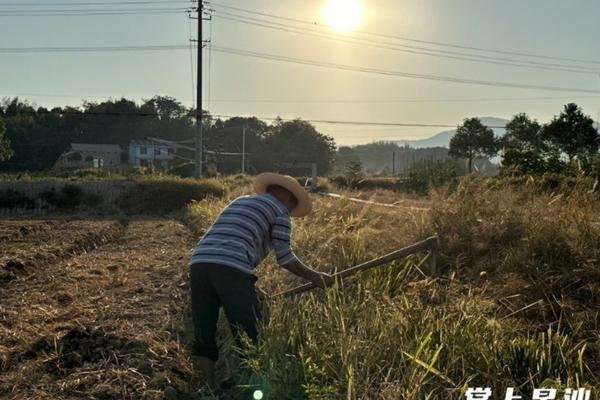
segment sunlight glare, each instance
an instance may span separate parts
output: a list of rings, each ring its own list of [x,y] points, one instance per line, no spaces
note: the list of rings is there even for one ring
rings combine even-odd
[[[363,8],[358,0],[330,0],[325,10],[325,20],[328,25],[338,32],[348,32],[357,29],[361,24],[363,20]]]

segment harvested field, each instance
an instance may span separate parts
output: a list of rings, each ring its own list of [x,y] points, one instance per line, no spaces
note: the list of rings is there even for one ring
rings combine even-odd
[[[121,224],[113,220],[90,221],[80,220],[71,221],[59,220],[47,220],[45,221],[3,221],[0,225],[0,231],[4,240],[0,240],[2,251],[0,255],[0,282],[4,282],[14,279],[20,274],[40,271],[45,267],[77,254],[90,250],[117,237],[122,234],[123,228]]]
[[[130,398],[161,399],[166,391],[172,393],[189,393],[193,384],[192,369],[184,343],[185,312],[187,291],[186,279],[189,250],[194,239],[184,226],[173,220],[132,220],[124,230],[124,234],[95,249],[58,262],[51,267],[9,282],[4,286],[0,314],[0,397],[13,399]],[[74,225],[99,232],[115,224],[107,221],[89,221]],[[43,248],[41,242],[36,242],[36,248]],[[15,243],[13,252],[19,247]]]
[[[20,239],[30,235],[36,232],[50,230],[58,224],[58,221],[30,221],[11,220],[7,221],[2,221],[0,225],[0,243],[8,241]]]

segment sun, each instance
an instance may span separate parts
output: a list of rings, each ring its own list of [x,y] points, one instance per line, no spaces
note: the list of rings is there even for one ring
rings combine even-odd
[[[358,0],[331,0],[326,7],[324,15],[326,23],[335,30],[339,32],[349,32],[357,29],[362,24],[363,18],[363,8]]]

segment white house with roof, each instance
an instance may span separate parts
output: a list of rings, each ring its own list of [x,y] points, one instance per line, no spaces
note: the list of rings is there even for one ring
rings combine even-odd
[[[132,166],[153,166],[165,170],[171,167],[175,158],[175,147],[171,145],[149,141],[136,140],[130,142],[128,152],[128,163]]]
[[[122,150],[119,145],[111,144],[93,144],[71,143],[70,150],[62,154],[59,159],[57,164],[64,168],[89,168],[118,169],[121,167],[121,158]]]

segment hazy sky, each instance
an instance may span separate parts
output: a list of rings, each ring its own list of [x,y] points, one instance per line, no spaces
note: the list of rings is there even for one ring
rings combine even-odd
[[[376,44],[383,42],[488,57],[570,66],[577,69],[586,68],[590,73],[545,70],[450,59],[363,46],[249,25],[218,18],[219,11],[243,14],[229,9],[217,8],[217,4],[239,7],[269,14],[316,22],[315,26],[253,15],[247,16],[300,27],[303,31],[322,29],[324,9],[330,0],[214,0],[217,13],[212,22],[206,24],[205,35],[212,31],[212,45],[308,60],[399,72],[600,91],[600,0],[361,0],[365,13],[361,31],[467,46],[594,61],[598,63],[575,63],[564,60],[522,57],[514,55],[488,53],[374,36],[368,38]],[[526,112],[544,123],[559,112],[565,102],[574,101],[583,106],[585,112],[596,118],[600,109],[600,94],[550,91],[470,85],[307,66],[222,53],[212,50],[210,76],[205,75],[205,85],[210,84],[210,102],[203,105],[213,114],[333,120],[392,122],[454,125],[469,116],[494,116],[508,118],[518,112]],[[189,50],[158,51],[0,54],[0,96],[19,96],[44,106],[82,104],[82,99],[99,100],[109,97],[147,98],[155,94],[170,95],[191,106],[193,90]],[[23,4],[47,4],[37,9],[116,9],[116,5],[105,6],[61,5],[75,0],[0,0],[0,47],[167,45],[187,45],[190,35],[190,22],[185,14],[36,17],[5,17],[7,10],[36,9]],[[439,128],[342,126],[317,123],[319,130],[333,136],[338,144],[365,143],[382,139],[410,139],[426,137],[443,130]],[[125,9],[186,7],[187,3],[175,1],[171,4],[120,5]],[[79,3],[102,3],[110,0],[78,0]],[[364,101],[340,103],[322,102],[328,100]],[[381,103],[388,100],[408,100],[413,102]],[[471,101],[440,101],[466,99]],[[196,30],[194,19],[191,29]]]

